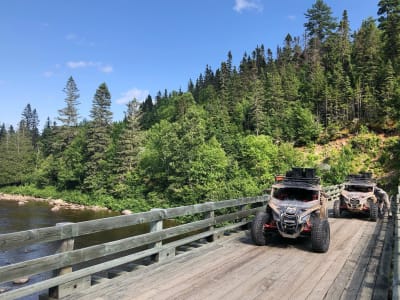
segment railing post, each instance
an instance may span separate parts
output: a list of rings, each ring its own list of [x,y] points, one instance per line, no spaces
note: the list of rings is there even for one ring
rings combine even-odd
[[[75,280],[50,288],[47,295],[40,295],[39,299],[58,299],[66,296],[71,294],[75,291],[85,289],[90,287],[91,283],[90,276],[86,276],[86,277]],[[74,250],[74,238],[69,239],[61,240],[57,247],[56,253],[60,253]],[[60,276],[72,272],[72,266],[67,266],[53,271],[53,277]],[[68,222],[56,223],[56,227],[61,227],[74,223]]]
[[[162,241],[158,241],[158,242],[150,244],[149,243],[149,248],[160,248],[160,249],[159,253],[152,256],[151,259],[154,261],[159,262],[164,261],[171,258],[175,256],[175,248],[171,249],[172,248],[163,248],[163,246]],[[150,224],[150,232],[155,232],[162,231],[163,229],[163,221],[166,215],[165,210],[166,209],[155,208],[150,210],[152,211],[159,212],[160,214],[160,219],[156,221],[148,223]]]
[[[240,205],[238,208],[238,211],[245,211],[246,209],[247,204],[242,204],[244,205]],[[239,228],[243,229],[241,230],[246,230],[248,227],[248,223],[247,223]],[[243,222],[247,221],[247,217],[244,217],[240,219],[239,222]]]
[[[212,225],[207,228],[207,229],[210,233],[211,231],[211,235],[207,237],[207,241],[210,242],[212,242],[219,238],[220,238],[220,234],[216,234],[214,231],[214,225]],[[207,202],[206,204],[210,206],[212,208],[205,214],[205,218],[208,219],[214,220],[215,217],[214,202]]]

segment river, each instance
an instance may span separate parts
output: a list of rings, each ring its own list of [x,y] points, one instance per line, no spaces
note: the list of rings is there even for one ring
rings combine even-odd
[[[62,209],[56,212],[51,212],[51,206],[45,202],[30,201],[23,205],[18,205],[17,201],[0,200],[0,234],[15,232],[44,227],[53,226],[61,222],[77,222],[91,220],[100,218],[116,216],[118,213],[106,211],[80,210]],[[0,266],[11,264],[52,254],[56,251],[54,243],[44,243],[6,251],[0,251]],[[88,235],[75,241],[75,249],[84,247],[95,244],[123,238],[132,235],[143,233],[148,231],[148,225],[137,225],[121,230],[113,230],[106,233]],[[39,274],[30,277],[28,285],[47,278],[52,274]],[[0,283],[0,289],[11,289],[19,287],[12,283]],[[23,299],[38,299],[37,294]]]

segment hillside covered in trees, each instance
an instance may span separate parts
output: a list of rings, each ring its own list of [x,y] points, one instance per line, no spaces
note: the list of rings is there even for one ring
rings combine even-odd
[[[245,53],[238,66],[233,66],[231,52],[215,71],[208,65],[195,81],[190,80],[186,91],[159,92],[154,99],[150,96],[141,104],[134,98],[127,106],[124,121],[112,122],[111,95],[106,83],[100,84],[93,97],[89,120],[81,120],[79,114],[79,86],[71,76],[66,83],[64,104],[55,120],[48,119],[43,130],[39,130],[38,112],[28,104],[22,113],[22,119],[17,128],[0,126],[0,182],[3,190],[44,195],[87,204],[99,204],[115,209],[130,208],[134,210],[182,205],[261,194],[272,182],[274,175],[285,171],[293,166],[318,167],[322,163],[329,167],[318,170],[325,184],[340,183],[348,173],[372,169],[376,175],[383,176],[398,168],[400,95],[400,0],[380,0],[377,6],[378,19],[367,18],[357,30],[352,30],[345,10],[339,20],[333,16],[330,7],[321,0],[317,0],[305,14],[304,37],[294,37],[288,34],[275,52],[259,44],[250,54]],[[335,150],[319,151],[327,142],[349,136],[349,142]],[[383,140],[377,134],[392,136]]]

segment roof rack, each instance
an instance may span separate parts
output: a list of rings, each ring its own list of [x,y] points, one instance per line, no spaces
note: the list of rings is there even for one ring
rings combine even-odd
[[[371,185],[375,184],[375,180],[372,177],[372,173],[370,172],[361,172],[358,174],[349,174],[346,179],[347,184],[348,183],[364,185]]]
[[[290,183],[307,184],[316,185],[320,184],[320,178],[316,176],[316,169],[312,168],[301,168],[295,167],[291,169],[293,170],[288,171],[284,177],[280,176],[275,177],[279,178],[279,182],[286,183]]]
[[[361,172],[358,174],[349,174],[347,177],[347,181],[374,181],[372,177],[372,173],[370,172]]]

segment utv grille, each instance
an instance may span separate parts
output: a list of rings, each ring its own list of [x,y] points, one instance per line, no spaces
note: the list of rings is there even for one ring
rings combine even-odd
[[[281,221],[279,225],[281,231],[291,234],[297,232],[298,226],[297,218],[296,214],[285,213],[281,215]]]
[[[351,200],[349,201],[352,208],[357,208],[359,206],[360,202],[360,201],[359,199],[351,198],[353,199],[349,199]]]

